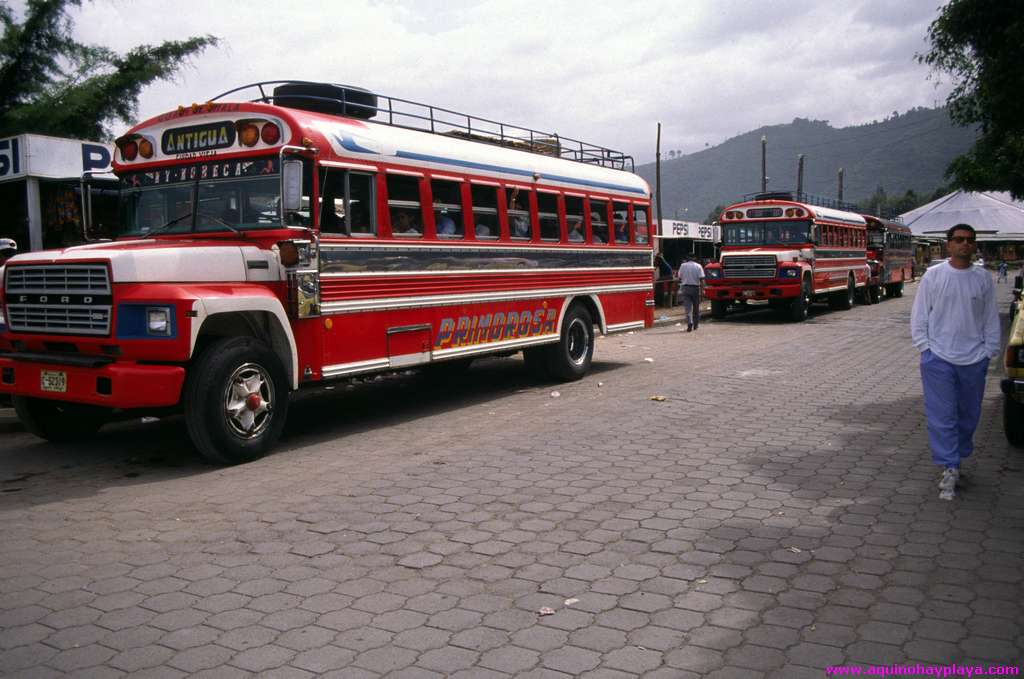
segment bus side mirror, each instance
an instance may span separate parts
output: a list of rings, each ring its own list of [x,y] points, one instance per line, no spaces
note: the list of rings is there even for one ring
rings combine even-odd
[[[302,189],[303,163],[300,159],[285,159],[282,164],[282,213],[296,212],[301,209]]]

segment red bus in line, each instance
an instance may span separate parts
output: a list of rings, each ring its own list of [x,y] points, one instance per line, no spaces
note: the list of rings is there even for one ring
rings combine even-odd
[[[914,261],[911,229],[902,223],[864,214],[867,225],[867,255],[870,272],[866,298],[869,303],[876,303],[884,297],[902,297],[905,282],[914,278]]]
[[[528,362],[558,380],[580,379],[591,366],[595,327],[604,333],[644,328],[653,322],[653,276],[649,187],[631,171],[633,159],[609,149],[338,85],[292,81],[255,84],[248,98],[240,87],[207,104],[183,107],[138,124],[117,140],[114,170],[121,182],[121,229],[115,241],[16,256],[3,268],[0,328],[0,392],[12,394],[18,415],[32,432],[54,441],[92,434],[116,411],[183,411],[189,435],[201,454],[219,462],[241,462],[262,456],[279,437],[292,391],[329,380],[443,362],[464,365],[476,356],[523,351]]]
[[[865,290],[868,280],[866,249],[866,221],[860,214],[793,200],[791,193],[758,194],[755,199],[728,206],[721,216],[722,246],[719,261],[708,265],[706,272],[706,294],[711,302],[713,318],[723,318],[731,305],[767,304],[789,319],[799,322],[807,318],[809,306],[815,301],[827,300],[832,309],[850,309],[858,292]]]

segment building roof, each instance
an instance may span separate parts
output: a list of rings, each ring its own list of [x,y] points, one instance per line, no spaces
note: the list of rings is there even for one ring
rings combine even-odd
[[[1024,201],[1014,200],[1008,192],[972,192],[957,191],[901,215],[904,224],[910,227],[914,235],[940,235],[956,224],[965,223],[974,227],[982,240],[1018,240],[1024,237]]]

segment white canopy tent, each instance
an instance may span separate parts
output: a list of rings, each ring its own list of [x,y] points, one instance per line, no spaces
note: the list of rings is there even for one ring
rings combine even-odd
[[[901,215],[904,224],[910,227],[913,234],[920,236],[942,236],[953,225],[961,223],[971,224],[978,232],[980,240],[993,241],[1024,241],[1024,201],[1013,200],[1008,192],[969,192],[957,191]]]
[[[956,224],[965,223],[971,225],[977,232],[980,247],[979,254],[989,261],[996,259],[1013,260],[1024,260],[1024,201],[1014,200],[1008,192],[972,192],[957,191],[901,215],[903,221],[916,237],[930,239],[933,243],[944,238],[947,230]],[[935,244],[931,256],[941,256],[941,247]]]

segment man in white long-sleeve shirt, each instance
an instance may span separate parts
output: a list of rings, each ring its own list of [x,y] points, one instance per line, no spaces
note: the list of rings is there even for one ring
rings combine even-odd
[[[1000,352],[1001,332],[994,286],[990,275],[983,267],[973,265],[971,260],[977,248],[975,230],[968,224],[958,224],[947,231],[948,261],[927,270],[918,287],[911,314],[911,332],[913,344],[921,353],[920,365],[929,438],[933,461],[944,468],[939,484],[940,499],[952,501],[960,474],[960,462],[973,453],[973,435],[979,420],[988,362]]]

